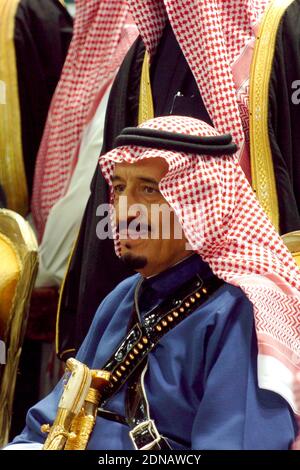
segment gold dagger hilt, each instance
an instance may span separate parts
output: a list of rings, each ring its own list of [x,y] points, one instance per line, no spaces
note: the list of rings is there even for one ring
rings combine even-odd
[[[70,432],[65,445],[65,450],[85,450],[87,446],[94,427],[96,422],[97,412],[102,396],[102,393],[109,384],[111,375],[110,373],[102,370],[91,370],[92,377],[91,386],[89,389],[82,408],[80,412],[72,421]]]
[[[101,399],[101,394],[110,382],[110,373],[100,370],[91,370],[84,364],[70,357],[66,364],[66,371],[71,373],[68,381],[64,388],[59,404],[56,417],[52,426],[46,424],[41,426],[41,431],[48,434],[47,438],[44,444],[43,450],[85,449],[96,421],[97,408]]]

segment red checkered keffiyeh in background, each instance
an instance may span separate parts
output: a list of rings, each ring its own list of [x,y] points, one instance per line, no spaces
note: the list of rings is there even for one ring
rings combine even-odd
[[[240,147],[239,156],[240,163],[249,181],[250,176],[249,151],[248,147],[249,137],[249,119],[248,112],[250,68],[255,39],[262,15],[270,0],[128,0],[131,6],[133,16],[150,56],[154,55],[166,22],[168,18],[180,46],[198,84],[203,101],[215,127],[221,133],[231,133],[235,142]]]
[[[128,15],[128,6],[125,0],[114,1],[108,0],[77,0],[74,32],[62,74],[50,107],[47,121],[37,159],[32,200],[32,210],[35,223],[40,238],[41,238],[50,209],[66,192],[74,169],[76,165],[79,145],[83,129],[97,98],[99,103],[130,46],[137,36],[137,30]]]

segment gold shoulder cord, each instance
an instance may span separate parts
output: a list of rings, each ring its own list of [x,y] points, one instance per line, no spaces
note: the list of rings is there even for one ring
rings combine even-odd
[[[154,118],[154,110],[150,78],[150,58],[148,53],[146,50],[145,54],[142,69],[141,79],[140,86],[139,105],[138,122],[139,125],[148,120]]]
[[[277,192],[268,131],[268,111],[269,85],[278,29],[280,21],[287,8],[294,0],[272,0],[266,10],[255,46],[250,76],[250,150],[251,160],[252,186],[261,205],[269,217],[278,233],[279,231],[279,216]]]
[[[13,210],[24,216],[28,213],[28,194],[26,178],[23,158],[21,134],[21,124],[16,59],[14,43],[14,35],[15,15],[20,0],[0,0],[0,180],[6,195],[7,199],[8,208]]]

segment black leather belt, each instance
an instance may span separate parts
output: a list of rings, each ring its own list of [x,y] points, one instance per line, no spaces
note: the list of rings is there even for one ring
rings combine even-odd
[[[144,376],[147,370],[148,357],[137,371],[136,371],[126,392],[126,412],[127,422],[131,430],[129,433],[131,440],[136,450],[170,450],[171,448],[166,438],[160,434],[153,420],[151,419],[149,405],[145,389],[144,388]]]

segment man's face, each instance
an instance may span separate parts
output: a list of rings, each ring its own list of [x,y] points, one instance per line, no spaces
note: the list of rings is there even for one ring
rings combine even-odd
[[[164,158],[148,158],[132,164],[126,163],[116,164],[114,174],[112,178],[115,198],[114,203],[118,231],[120,238],[122,259],[131,267],[146,277],[156,274],[163,271],[190,254],[187,248],[187,242],[180,228],[176,215],[161,194],[158,187],[159,182],[167,172],[168,166]]]

